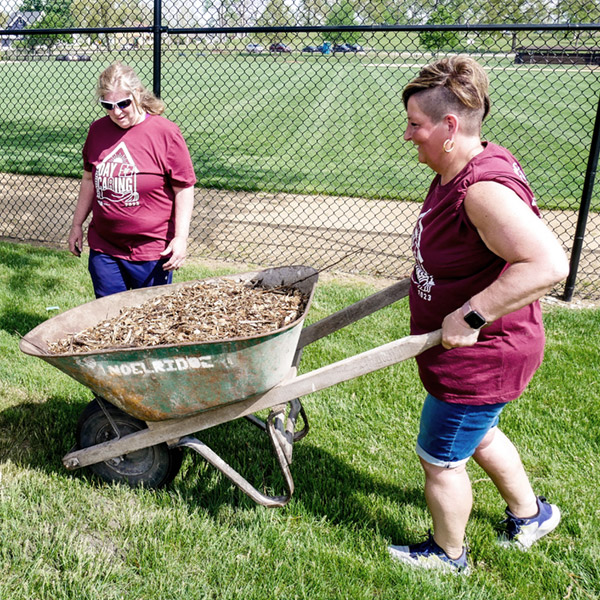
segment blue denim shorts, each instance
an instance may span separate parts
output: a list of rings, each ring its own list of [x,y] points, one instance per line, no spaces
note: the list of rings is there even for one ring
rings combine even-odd
[[[118,258],[92,250],[90,251],[88,266],[95,292],[97,298],[128,290],[167,284],[172,282],[173,272],[163,270],[162,266],[167,260],[166,258],[152,261],[130,261]]]
[[[480,405],[468,405],[443,402],[429,394],[426,398],[422,409],[419,434],[417,440],[416,452],[424,461],[433,465],[448,468],[455,468],[467,462],[490,429],[497,426],[500,414],[507,403]]]

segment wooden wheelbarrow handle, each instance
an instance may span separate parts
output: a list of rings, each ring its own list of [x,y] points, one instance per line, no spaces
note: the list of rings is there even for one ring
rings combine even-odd
[[[408,336],[377,347],[373,349],[342,360],[299,376],[273,389],[268,394],[282,387],[286,390],[286,397],[293,387],[297,392],[290,397],[299,397],[378,370],[417,356],[423,352],[441,343],[443,330],[439,329],[425,334]]]
[[[425,334],[405,337],[296,377],[294,368],[288,378],[264,394],[211,409],[189,417],[153,423],[150,429],[142,430],[118,439],[112,440],[84,449],[74,451],[62,458],[66,468],[71,469],[86,466],[159,443],[177,440],[184,436],[288,402],[292,400],[337,384],[386,367],[416,356],[440,343],[442,334],[441,329]]]

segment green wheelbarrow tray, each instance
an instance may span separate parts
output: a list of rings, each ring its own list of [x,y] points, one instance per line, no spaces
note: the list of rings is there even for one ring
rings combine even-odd
[[[118,315],[122,308],[138,306],[149,300],[171,292],[189,283],[174,284],[129,291],[101,298],[67,311],[48,320],[29,332],[20,342],[21,351],[43,359],[91,389],[94,393],[135,418],[145,421],[158,421],[186,417],[208,409],[263,393],[277,384],[285,377],[291,367],[305,315],[308,310],[318,276],[316,271],[308,267],[285,267],[219,278],[240,281],[255,281],[263,288],[288,286],[298,289],[309,298],[304,314],[287,326],[264,335],[211,342],[117,349],[93,352],[50,354],[46,345]]]
[[[121,307],[139,304],[180,284],[121,293],[91,302],[57,316],[35,328],[21,340],[21,351],[47,361],[90,388],[97,398],[86,408],[77,426],[77,445],[63,457],[63,465],[70,470],[87,466],[104,480],[157,487],[167,484],[176,474],[181,463],[179,450],[184,447],[192,449],[220,471],[257,503],[270,507],[284,506],[295,492],[291,469],[293,443],[308,434],[308,419],[299,398],[309,394],[411,358],[441,342],[441,330],[400,339],[301,375],[296,373],[304,347],[406,296],[410,280],[404,279],[303,329],[302,325],[309,306],[297,321],[280,330],[264,336],[204,344],[193,344],[71,355],[51,355],[45,350],[47,342],[62,338],[69,332],[81,330],[118,313]],[[243,416],[268,433],[286,486],[286,495],[272,496],[263,494],[193,434]],[[260,280],[265,288],[288,284],[297,287],[312,297],[319,274],[309,267],[283,267],[229,277]],[[267,421],[257,418],[254,413],[269,409]],[[302,431],[295,431],[299,416],[305,422]]]

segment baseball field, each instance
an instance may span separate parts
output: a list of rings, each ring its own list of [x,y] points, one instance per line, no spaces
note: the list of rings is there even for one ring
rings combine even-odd
[[[305,55],[299,52],[284,55],[232,53],[215,55],[199,52],[167,51],[162,68],[162,95],[167,105],[166,115],[179,124],[190,146],[200,186],[225,189],[409,200],[420,199],[430,176],[426,168],[416,165],[413,149],[402,140],[406,117],[400,99],[402,88],[424,62],[398,52],[324,56]],[[515,65],[507,55],[476,55],[489,72],[493,109],[484,126],[484,137],[509,147],[521,161],[543,209],[575,208],[580,200],[600,89],[597,68],[583,65]],[[96,54],[90,62],[68,64],[54,61],[0,62],[0,103],[5,107],[0,132],[0,171],[78,177],[81,171],[80,151],[90,121],[104,114],[92,98],[96,75],[119,54]],[[150,54],[141,51],[125,58],[140,71],[143,81],[151,85],[152,63]]]

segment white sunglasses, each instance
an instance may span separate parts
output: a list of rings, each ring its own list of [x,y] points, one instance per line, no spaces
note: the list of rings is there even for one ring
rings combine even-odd
[[[133,102],[133,98],[131,96],[125,99],[115,102],[111,102],[100,99],[99,102],[102,107],[103,108],[109,111],[111,111],[117,108],[123,110],[130,106]]]

